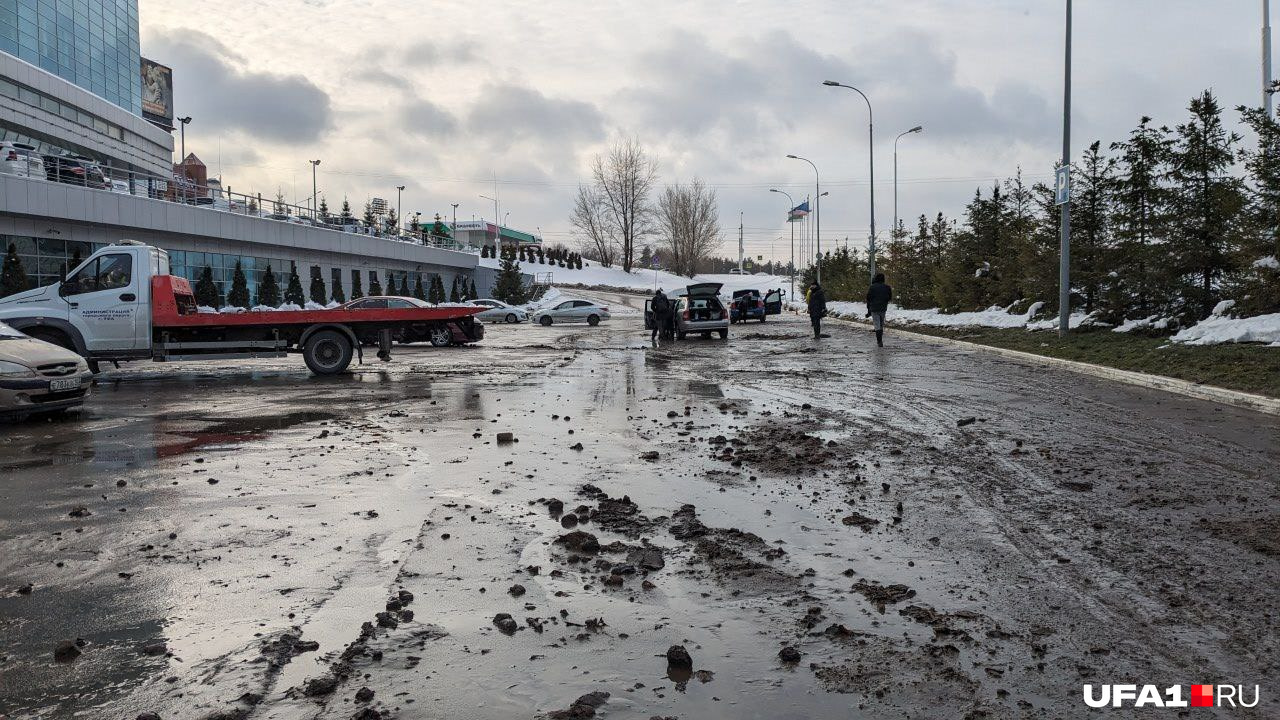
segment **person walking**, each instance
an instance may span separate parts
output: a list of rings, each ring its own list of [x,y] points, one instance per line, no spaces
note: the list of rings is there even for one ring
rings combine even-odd
[[[650,308],[653,314],[653,327],[651,335],[651,341],[656,341],[660,336],[665,340],[668,336],[668,327],[670,323],[671,307],[670,301],[659,288],[655,293],[650,303]]]
[[[819,283],[814,282],[809,289],[807,295],[807,307],[814,333],[815,340],[822,337],[820,328],[821,324],[821,320],[827,313],[825,293]]]
[[[884,322],[889,302],[892,298],[892,289],[885,281],[884,273],[877,273],[874,277],[866,296],[867,312],[867,317],[872,318],[876,338],[878,346],[883,347]]]

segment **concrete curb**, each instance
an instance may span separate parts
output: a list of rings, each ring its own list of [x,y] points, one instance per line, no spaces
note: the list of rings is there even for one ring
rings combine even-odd
[[[1108,367],[1084,362],[1044,356],[1031,353],[910,331],[898,326],[888,326],[895,333],[938,344],[984,351],[1034,365],[1058,367],[1091,376],[1162,391],[1263,413],[1280,416],[1280,399],[1207,385],[1199,384],[1179,379]],[[858,320],[830,315],[833,319],[870,328],[869,323]]]

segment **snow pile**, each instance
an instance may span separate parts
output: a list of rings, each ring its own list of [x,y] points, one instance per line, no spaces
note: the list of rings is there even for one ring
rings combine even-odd
[[[335,301],[331,301],[326,304],[321,304],[308,300],[305,304],[304,309],[309,310],[320,310],[333,309],[341,306]]]
[[[1140,331],[1152,330],[1156,331],[1169,329],[1174,322],[1174,318],[1162,317],[1157,315],[1153,315],[1145,318],[1126,320],[1118,326],[1113,328],[1112,332],[1125,333]]]
[[[218,314],[218,310],[215,308],[207,306],[200,305],[196,307],[199,314]]]
[[[938,309],[908,310],[891,305],[886,318],[894,324],[942,327],[974,327],[1039,329],[1032,318],[1043,308],[1044,302],[1033,303],[1024,313],[1013,314],[1011,306],[1004,308],[994,306],[986,310],[948,314]],[[866,303],[835,301],[827,304],[829,314],[839,317],[863,318],[867,311]],[[1072,318],[1076,326],[1088,320],[1083,314]],[[791,305],[804,308],[799,302]],[[1056,327],[1056,320],[1048,321]]]
[[[626,273],[619,267],[605,268],[592,261],[584,259],[582,270],[527,262],[517,262],[522,272],[536,277],[551,274],[552,284],[563,286],[568,285],[610,287],[651,294],[659,287],[669,294],[696,282],[718,282],[723,284],[722,294],[731,295],[733,291],[743,289],[763,290],[790,287],[790,278],[783,276],[719,274],[702,274],[689,278],[661,270],[634,268],[631,273]],[[494,258],[480,258],[480,267],[499,269],[500,261]]]
[[[1276,256],[1267,256],[1258,259],[1252,263],[1252,267],[1261,269],[1263,268],[1267,268],[1275,270],[1280,270],[1280,260],[1278,260]]]
[[[1230,300],[1226,300],[1217,304],[1208,318],[1193,326],[1179,332],[1171,338],[1171,342],[1190,345],[1209,345],[1229,343],[1267,343],[1274,346],[1280,346],[1280,313],[1243,318],[1233,318],[1224,316],[1236,302]]]

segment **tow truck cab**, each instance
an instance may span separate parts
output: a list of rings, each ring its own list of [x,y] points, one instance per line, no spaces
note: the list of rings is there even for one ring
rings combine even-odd
[[[158,275],[169,275],[169,257],[164,250],[132,241],[126,241],[102,248],[69,272],[62,282],[0,298],[0,319],[26,334],[61,346],[94,360],[118,360],[150,358],[152,341],[150,309],[151,277]]]

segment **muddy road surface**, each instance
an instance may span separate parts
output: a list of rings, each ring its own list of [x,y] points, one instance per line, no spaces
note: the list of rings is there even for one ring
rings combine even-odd
[[[89,405],[56,421],[0,426],[0,718],[323,720],[355,718],[1057,718],[1086,716],[1083,684],[1261,685],[1261,703],[1231,717],[1279,717],[1280,419],[889,335],[881,350],[862,327],[829,322],[830,338],[815,342],[799,317],[733,327],[729,342],[697,339],[654,348],[626,298],[610,296],[618,315],[602,326],[493,326],[481,347],[452,349],[398,348],[395,363],[366,365],[338,378],[311,378],[299,362],[234,362],[219,366],[135,364],[104,373]]]

